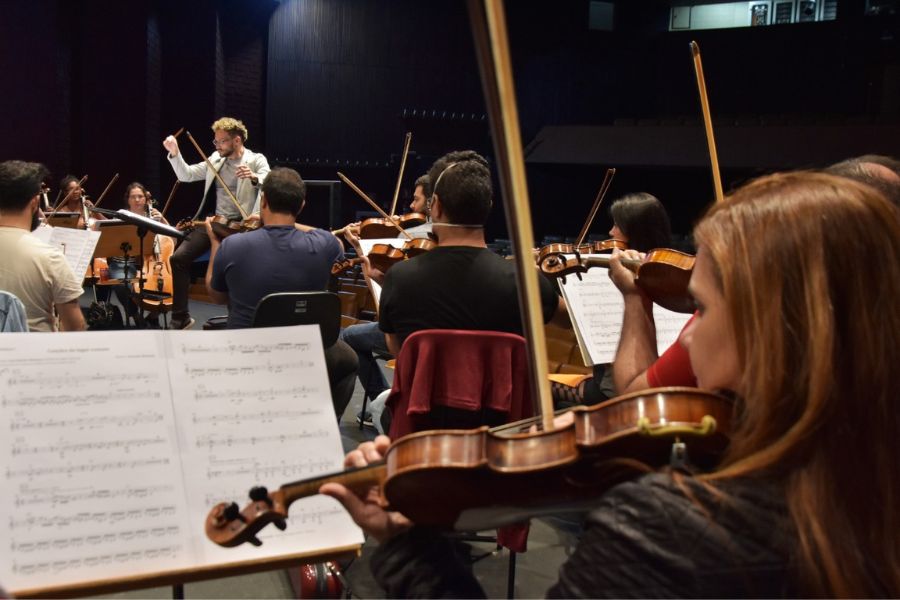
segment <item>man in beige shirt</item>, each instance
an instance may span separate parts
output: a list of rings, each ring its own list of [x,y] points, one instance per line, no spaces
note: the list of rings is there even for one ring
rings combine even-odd
[[[79,278],[73,273],[62,251],[40,241],[30,233],[37,224],[41,183],[48,173],[44,165],[19,161],[0,162],[0,289],[16,295],[25,306],[30,331],[83,330],[86,324],[77,300],[83,292]]]

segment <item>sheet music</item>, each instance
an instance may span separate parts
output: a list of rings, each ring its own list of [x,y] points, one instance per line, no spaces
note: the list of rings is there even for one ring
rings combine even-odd
[[[565,283],[560,279],[559,284],[566,302],[583,358],[587,365],[610,363],[614,359],[621,331],[624,311],[624,302],[621,294],[609,278],[607,268],[593,268],[582,274],[582,281],[573,275],[567,277]],[[654,304],[653,310],[656,327],[658,352],[662,353],[675,341],[691,315],[673,312]]]
[[[245,505],[249,488],[259,483],[273,489],[290,481],[341,469],[343,454],[329,391],[320,334],[316,325],[262,330],[68,333],[59,335],[7,334],[0,336],[0,437],[0,467],[6,492],[0,500],[0,528],[7,527],[6,543],[0,544],[0,580],[10,591],[231,562],[362,543],[362,535],[337,502],[323,496],[293,503],[286,533],[265,530],[263,547],[220,548],[205,538],[204,525],[209,508],[223,500]]]
[[[375,244],[388,244],[396,248],[402,248],[408,239],[396,237],[396,238],[364,239],[359,240],[363,255],[368,256]],[[369,286],[374,298],[376,307],[380,305],[380,296],[382,288],[379,284],[373,281],[369,280]]]
[[[247,503],[250,486],[264,485],[272,492],[284,483],[342,470],[343,452],[332,403],[318,325],[260,329],[255,336],[247,336],[249,330],[187,331],[168,337],[169,361],[184,471],[194,478],[186,483],[190,521],[198,527],[198,551],[201,562],[214,563],[363,543],[362,534],[339,504],[329,497],[315,496],[292,503],[286,532],[270,527],[260,532],[261,549],[250,545],[234,548],[220,548],[202,535],[202,526],[211,507],[221,501],[235,501],[241,506]]]
[[[85,273],[90,265],[93,255],[101,234],[99,231],[76,229],[71,228],[46,226],[37,228],[32,234],[50,245],[58,247],[62,250],[73,272],[79,276]]]
[[[0,503],[0,526],[8,526],[6,542],[0,545],[0,580],[10,589],[107,578],[115,575],[178,568],[191,559],[188,533],[192,530],[180,481],[181,475],[167,377],[158,371],[162,355],[158,334],[132,331],[127,335],[88,332],[50,335],[10,334],[0,336],[0,430],[7,443],[2,445],[3,493]]]

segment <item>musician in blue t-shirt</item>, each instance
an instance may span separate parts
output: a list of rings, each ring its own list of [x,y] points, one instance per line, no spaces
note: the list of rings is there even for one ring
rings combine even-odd
[[[263,227],[250,232],[232,235],[224,239],[219,238],[207,220],[207,232],[211,241],[210,259],[206,275],[206,285],[211,299],[216,303],[229,305],[228,328],[246,328],[252,325],[256,305],[266,295],[279,292],[322,291],[326,289],[334,262],[343,259],[342,244],[329,232],[296,223],[296,219],[305,204],[305,184],[297,172],[288,168],[274,168],[261,186],[260,213]],[[355,352],[339,339],[325,354],[336,412],[341,415],[352,393],[358,362]]]

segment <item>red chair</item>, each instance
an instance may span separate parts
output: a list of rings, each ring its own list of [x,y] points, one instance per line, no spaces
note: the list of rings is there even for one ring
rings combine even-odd
[[[443,330],[416,331],[406,339],[397,358],[392,389],[386,402],[393,415],[389,435],[395,438],[411,433],[430,429],[473,428],[483,425],[495,426],[529,417],[533,415],[525,342],[524,338],[515,334],[495,331]]]
[[[415,432],[432,429],[471,429],[484,425],[495,426],[532,416],[534,407],[532,401],[525,339],[520,335],[496,331],[442,330],[434,329],[415,332],[405,340],[396,361],[393,385],[386,403],[392,414],[389,436],[393,439]],[[474,535],[463,539],[478,541],[496,541],[499,550],[502,545],[510,550],[508,578],[508,597],[513,597],[516,552],[525,552],[529,527],[527,522],[498,528],[496,540]]]

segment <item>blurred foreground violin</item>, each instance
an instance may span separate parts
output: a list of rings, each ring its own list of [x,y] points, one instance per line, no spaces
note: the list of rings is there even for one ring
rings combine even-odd
[[[380,463],[288,484],[271,493],[263,486],[250,489],[251,502],[241,510],[236,503],[219,503],[210,511],[205,526],[208,539],[222,546],[232,547],[245,542],[261,545],[256,534],[270,522],[283,531],[291,502],[316,494],[323,483],[338,482],[357,492],[378,484],[386,507],[402,513],[418,524],[449,529],[478,531],[557,511],[561,507],[589,503],[613,485],[665,464],[684,465],[689,451],[691,464],[706,468],[714,467],[730,439],[733,402],[726,397],[691,388],[659,388],[621,396],[591,407],[580,406],[571,410],[575,418],[570,425],[550,431],[526,432],[535,418],[491,429],[424,431],[395,440]]]
[[[640,286],[652,301],[669,310],[682,313],[692,313],[695,309],[695,305],[687,290],[695,260],[694,256],[670,249],[656,249],[647,253],[644,261],[622,258],[622,265],[636,274],[635,283]],[[593,267],[609,268],[610,256],[575,257],[567,258],[559,254],[548,254],[540,264],[541,271],[546,275],[553,277],[564,277],[573,273],[578,276]]]

